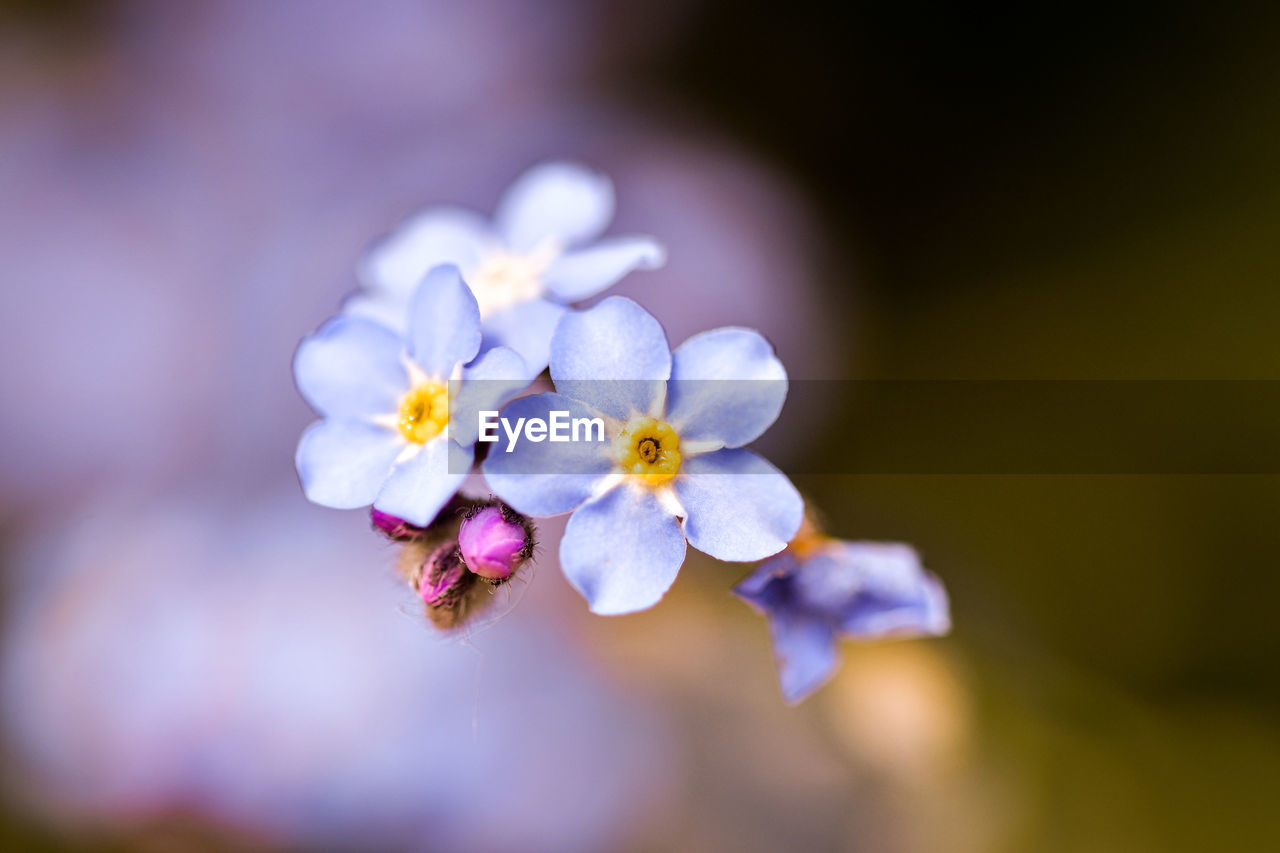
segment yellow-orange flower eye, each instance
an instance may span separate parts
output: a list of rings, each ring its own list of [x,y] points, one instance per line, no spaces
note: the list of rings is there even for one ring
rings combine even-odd
[[[642,482],[651,487],[659,486],[669,481],[678,473],[681,461],[678,435],[670,425],[653,418],[641,417],[629,421],[615,440],[614,445],[616,456],[624,471],[641,478]]]
[[[409,442],[421,444],[433,439],[443,431],[449,420],[449,396],[447,386],[441,383],[427,381],[413,388],[402,397],[400,404],[398,426],[401,435]]]

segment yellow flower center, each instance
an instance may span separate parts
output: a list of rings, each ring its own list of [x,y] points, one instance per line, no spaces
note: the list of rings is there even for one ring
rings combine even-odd
[[[549,251],[537,250],[528,254],[520,254],[497,251],[486,256],[465,278],[477,301],[481,317],[487,317],[509,306],[535,298],[543,292],[542,277],[555,255]]]
[[[409,442],[422,444],[434,438],[443,431],[449,420],[449,394],[447,385],[438,382],[426,381],[414,387],[403,396],[400,403],[398,426],[401,435]]]
[[[629,421],[615,440],[614,445],[618,460],[624,471],[641,478],[646,485],[654,487],[664,484],[677,474],[681,463],[678,435],[670,425],[650,417],[640,417]]]

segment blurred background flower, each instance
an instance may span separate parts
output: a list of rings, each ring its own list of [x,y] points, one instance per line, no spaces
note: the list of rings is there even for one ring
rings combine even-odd
[[[213,827],[246,842],[380,848],[531,849],[597,849],[638,821],[658,795],[674,758],[646,701],[623,693],[587,662],[572,634],[552,624],[546,608],[521,608],[462,641],[435,637],[421,616],[421,603],[390,574],[369,570],[379,556],[358,513],[342,519],[296,503],[292,494],[259,496],[235,507],[203,496],[169,495],[162,501],[67,512],[20,543],[10,579],[19,606],[8,614],[3,711],[23,781],[18,800],[39,814],[141,843],[162,833],[190,844]]]
[[[674,344],[705,328],[737,323],[762,329],[794,378],[1275,378],[1280,212],[1277,11],[1267,4],[1092,4],[983,13],[938,3],[546,2],[7,2],[0,4],[0,400],[0,552],[3,556],[3,846],[388,846],[577,849],[1007,851],[1270,849],[1280,843],[1280,681],[1275,477],[798,476],[838,537],[911,542],[948,585],[957,632],[947,640],[848,648],[838,677],[798,709],[780,701],[764,622],[728,592],[747,570],[692,558],[660,608],[620,619],[591,618],[546,553],[511,585],[508,614],[465,645],[438,642],[365,518],[306,506],[291,470],[295,440],[311,416],[289,382],[292,349],[353,290],[360,252],[422,206],[449,201],[488,211],[521,170],[547,157],[579,159],[611,175],[619,192],[615,232],[653,234],[668,248],[668,264],[617,286],[662,319]],[[784,467],[840,454],[854,421],[827,425],[838,440],[813,447],[796,430],[824,422],[824,401],[798,394],[759,449]]]

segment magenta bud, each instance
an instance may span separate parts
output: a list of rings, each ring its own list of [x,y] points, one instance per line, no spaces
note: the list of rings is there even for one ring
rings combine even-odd
[[[458,535],[458,543],[462,558],[468,568],[477,575],[495,584],[505,582],[532,555],[534,540],[531,522],[503,502],[494,502],[473,507],[461,524]]]
[[[462,562],[456,542],[450,541],[438,547],[427,557],[417,584],[417,591],[428,607],[434,610],[453,610],[457,608],[475,581],[474,577]]]
[[[398,541],[406,541],[418,538],[424,533],[424,529],[411,524],[396,516],[381,511],[375,508],[371,508],[370,517],[373,528],[379,531],[391,539]]]

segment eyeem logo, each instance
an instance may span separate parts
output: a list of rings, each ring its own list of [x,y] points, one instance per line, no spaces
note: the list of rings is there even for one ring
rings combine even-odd
[[[549,421],[542,418],[518,418],[513,426],[510,420],[499,416],[499,412],[495,410],[481,410],[479,414],[479,430],[478,441],[492,443],[499,442],[498,429],[500,425],[507,439],[505,452],[512,452],[522,433],[529,442],[539,443],[547,439],[553,442],[586,441],[603,442],[605,438],[605,426],[602,418],[569,418],[569,411],[553,410],[549,412]]]

